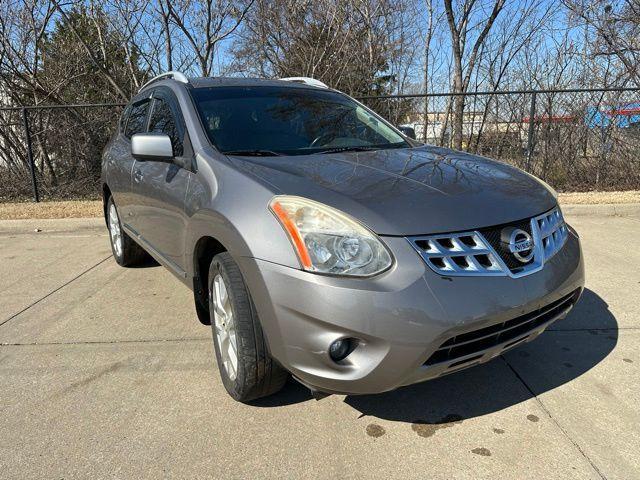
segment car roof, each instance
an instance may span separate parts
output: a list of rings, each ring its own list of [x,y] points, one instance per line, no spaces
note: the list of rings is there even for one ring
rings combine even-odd
[[[312,86],[307,84],[290,81],[279,80],[275,79],[254,78],[236,77],[201,77],[197,78],[189,78],[189,85],[193,88],[230,87],[231,86],[243,87],[266,86],[273,86],[293,88],[320,89],[326,90],[326,88]]]

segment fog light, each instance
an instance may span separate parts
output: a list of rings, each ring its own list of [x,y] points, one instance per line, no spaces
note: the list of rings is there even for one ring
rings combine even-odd
[[[337,340],[332,343],[329,348],[329,355],[333,361],[338,362],[342,360],[347,357],[352,350],[352,340],[347,338]]]

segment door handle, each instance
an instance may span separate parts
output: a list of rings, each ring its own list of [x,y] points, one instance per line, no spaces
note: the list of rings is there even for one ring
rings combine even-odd
[[[135,170],[133,176],[134,180],[136,183],[140,183],[141,182],[143,178],[143,174],[141,170]]]

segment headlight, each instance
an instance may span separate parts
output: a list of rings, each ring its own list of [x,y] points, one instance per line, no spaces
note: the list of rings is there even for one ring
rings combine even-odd
[[[317,202],[299,197],[289,196],[275,196],[269,206],[283,227],[290,239],[303,269],[308,271],[328,274],[358,276],[369,276],[382,272],[392,265],[391,255],[376,235],[358,222],[342,212]]]

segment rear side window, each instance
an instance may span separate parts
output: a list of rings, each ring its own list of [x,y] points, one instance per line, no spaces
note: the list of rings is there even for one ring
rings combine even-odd
[[[146,120],[149,107],[149,100],[145,100],[132,106],[130,112],[126,126],[125,134],[129,139],[135,134],[144,132],[146,127]]]
[[[120,119],[119,128],[120,132],[123,133],[125,132],[125,128],[127,119],[129,115],[131,109],[131,105],[127,105],[122,114]]]
[[[177,124],[175,116],[166,100],[162,98],[155,98],[149,128],[149,132],[162,133],[167,135],[171,138],[174,154],[176,156],[182,156],[184,151],[183,142]]]

